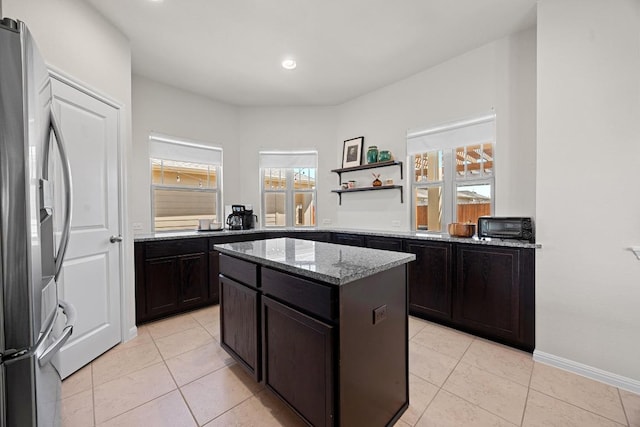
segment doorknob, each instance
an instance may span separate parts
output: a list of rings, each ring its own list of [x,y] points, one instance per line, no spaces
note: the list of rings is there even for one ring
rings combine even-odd
[[[114,236],[111,236],[109,240],[110,240],[111,243],[121,242],[123,240],[122,236],[118,235],[119,236],[112,235]]]

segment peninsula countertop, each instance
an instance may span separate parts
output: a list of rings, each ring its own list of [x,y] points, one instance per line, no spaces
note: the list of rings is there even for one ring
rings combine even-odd
[[[407,263],[416,259],[415,254],[388,251],[289,238],[277,238],[272,239],[237,242],[215,245],[215,249],[222,253],[249,261],[320,281],[333,285],[343,285]]]
[[[452,237],[445,233],[440,233],[420,231],[401,231],[354,229],[331,227],[317,227],[301,228],[287,227],[285,228],[262,228],[246,230],[230,230],[226,229],[218,231],[200,231],[192,230],[168,232],[162,232],[134,235],[134,242],[171,240],[189,238],[214,237],[224,237],[238,235],[263,234],[264,238],[269,238],[271,234],[275,234],[284,232],[293,234],[300,233],[316,232],[343,233],[367,236],[375,236],[395,238],[417,240],[449,242],[495,246],[529,248],[542,248],[540,243],[530,243],[526,241],[495,239],[480,239],[476,237],[468,238]]]

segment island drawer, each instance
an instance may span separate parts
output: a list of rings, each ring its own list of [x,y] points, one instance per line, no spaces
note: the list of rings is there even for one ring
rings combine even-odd
[[[246,285],[254,287],[259,287],[258,276],[258,265],[253,263],[223,254],[219,254],[219,264],[220,274],[234,279]]]
[[[275,297],[288,304],[330,321],[337,321],[337,288],[323,285],[318,283],[297,277],[268,268],[263,268],[261,273],[262,279],[262,289],[265,294]]]

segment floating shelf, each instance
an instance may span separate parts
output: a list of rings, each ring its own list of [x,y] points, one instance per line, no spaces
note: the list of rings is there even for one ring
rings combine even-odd
[[[357,166],[345,168],[340,168],[331,170],[331,172],[337,173],[339,177],[339,181],[341,181],[341,174],[345,172],[349,172],[370,169],[382,167],[395,166],[399,166],[400,170],[400,179],[403,179],[403,161],[396,161],[392,160],[390,161],[371,163],[364,165]]]
[[[349,189],[345,189],[331,190],[333,192],[339,194],[339,203],[341,206],[341,198],[343,193],[347,193],[367,191],[372,191],[390,189],[399,189],[401,197],[401,203],[403,203],[403,185],[384,185],[386,186],[368,187],[358,187]]]

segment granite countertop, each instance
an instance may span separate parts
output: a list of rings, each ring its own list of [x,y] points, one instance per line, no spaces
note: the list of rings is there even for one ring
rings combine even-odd
[[[334,285],[343,285],[404,264],[416,259],[414,254],[348,246],[299,239],[285,238],[270,239],[241,242],[237,242],[215,245],[215,249],[222,253],[274,268]]]
[[[403,231],[371,230],[321,227],[307,228],[291,228],[256,229],[246,230],[196,231],[187,231],[165,232],[135,235],[134,240],[136,242],[170,240],[188,238],[230,236],[243,234],[266,233],[266,238],[271,233],[286,232],[291,233],[322,232],[345,233],[374,236],[421,240],[463,243],[484,245],[529,248],[541,248],[541,244],[537,243],[531,243],[524,241],[500,239],[478,239],[477,237],[467,238],[452,237],[447,234],[432,233],[423,231]]]

